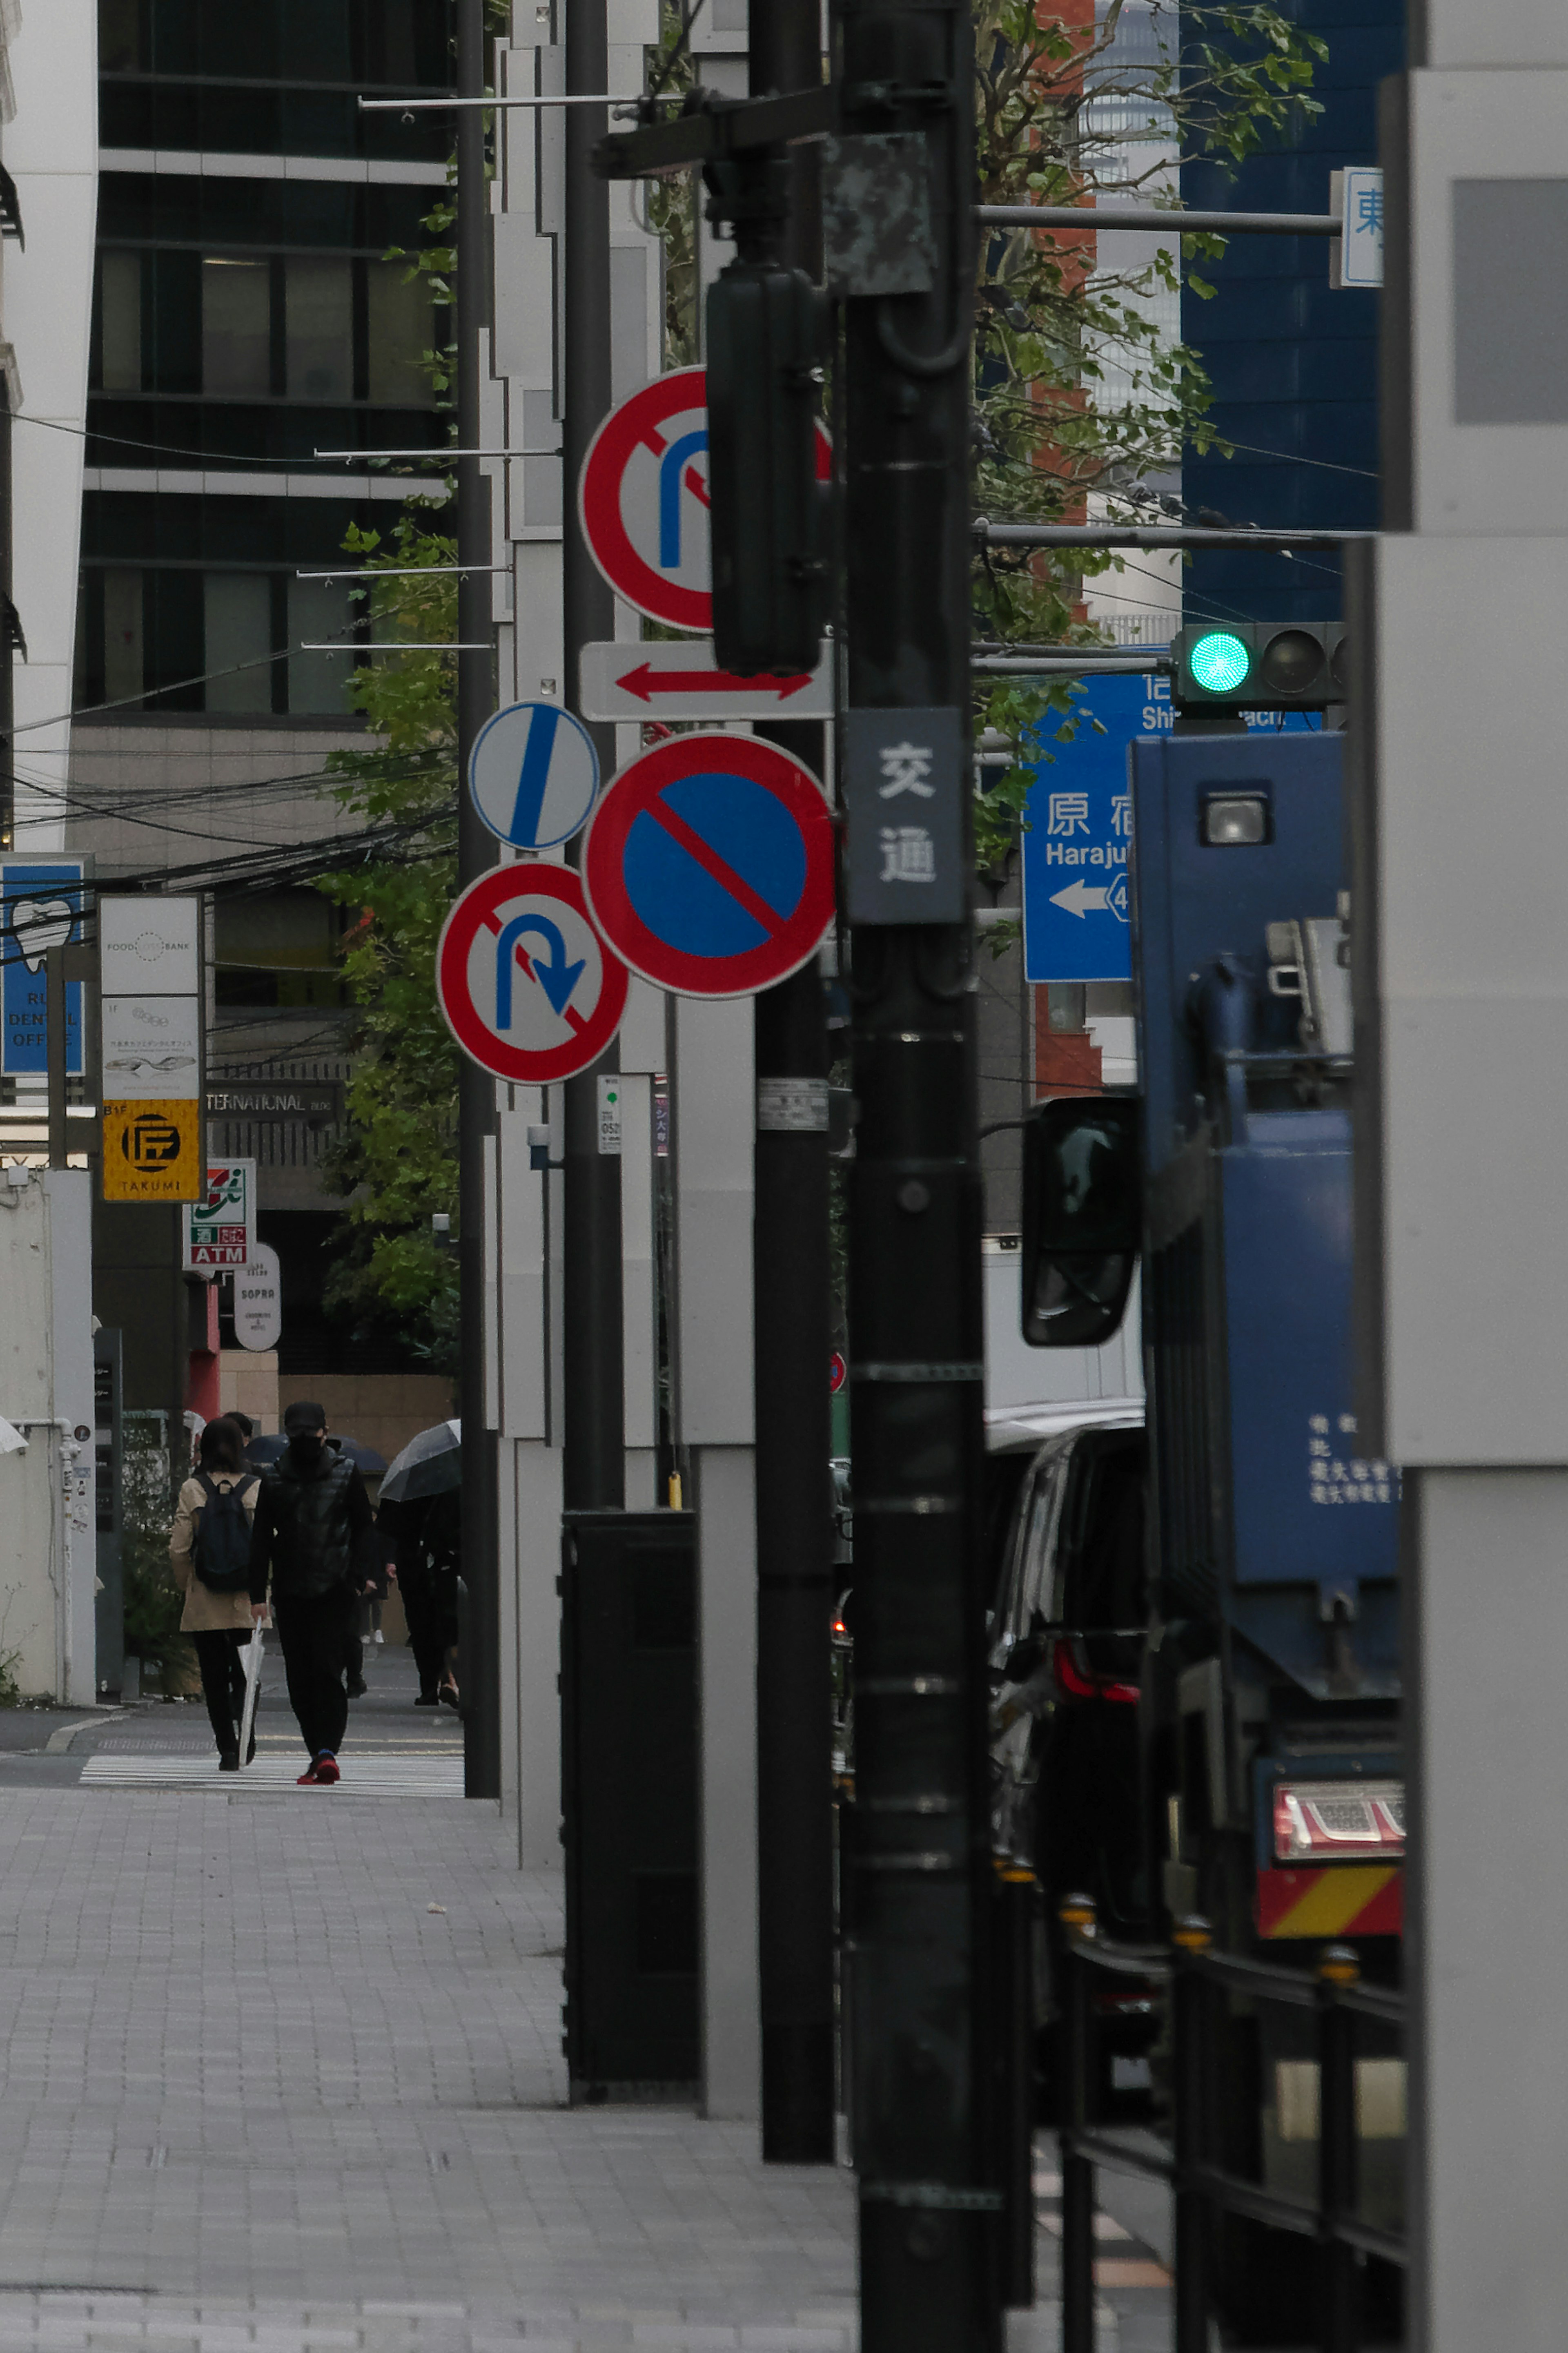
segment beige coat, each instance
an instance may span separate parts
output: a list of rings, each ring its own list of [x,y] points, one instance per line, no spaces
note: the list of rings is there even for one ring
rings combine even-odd
[[[180,1492],[169,1546],[176,1587],[186,1596],[179,1627],[182,1632],[209,1631],[231,1628],[251,1629],[253,1620],[248,1590],[229,1594],[213,1592],[195,1573],[193,1552],[196,1523],[206,1499],[203,1489],[195,1476],[186,1480]],[[243,1500],[247,1518],[253,1521],[260,1480],[253,1471],[237,1474],[252,1482]],[[215,1486],[225,1493],[237,1482],[235,1475],[216,1471],[209,1474]]]

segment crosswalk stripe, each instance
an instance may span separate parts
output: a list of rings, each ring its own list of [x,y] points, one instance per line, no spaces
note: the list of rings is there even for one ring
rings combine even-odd
[[[237,1773],[220,1772],[216,1759],[159,1755],[94,1755],[84,1760],[79,1779],[82,1786],[152,1788],[209,1788],[234,1795],[247,1790],[280,1791],[294,1788],[303,1760],[298,1751],[291,1757],[259,1757]],[[370,1797],[460,1797],[465,1793],[462,1759],[402,1758],[384,1756],[358,1762],[351,1756],[343,1761],[343,1777],[332,1794]],[[318,1794],[306,1788],[299,1793],[302,1798]]]

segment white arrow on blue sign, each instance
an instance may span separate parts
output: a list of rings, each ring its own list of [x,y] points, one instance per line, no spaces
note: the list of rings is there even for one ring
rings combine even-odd
[[[585,824],[597,794],[600,772],[597,754],[588,731],[574,715],[548,702],[533,701],[508,706],[489,719],[474,743],[468,764],[468,787],[477,812],[492,834],[521,849],[543,849],[565,842]]]
[[[1131,975],[1131,904],[1127,872],[1133,818],[1126,755],[1131,743],[1170,731],[1174,716],[1168,681],[1155,674],[1089,677],[1074,707],[1074,735],[1068,743],[1053,740],[1058,719],[1047,716],[1040,731],[1054,756],[1036,765],[1023,832],[1023,899],[1026,976],[1030,984],[1126,981]],[[1308,713],[1243,714],[1250,729],[1302,728],[1310,723]]]

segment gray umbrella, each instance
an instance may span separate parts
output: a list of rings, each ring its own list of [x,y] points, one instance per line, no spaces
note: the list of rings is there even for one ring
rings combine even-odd
[[[376,1451],[353,1438],[331,1433],[326,1443],[348,1457],[365,1477],[374,1477],[385,1467],[384,1458]],[[263,1468],[278,1461],[289,1446],[289,1438],[281,1433],[254,1436],[246,1447],[244,1459],[251,1467]]]
[[[379,1491],[380,1502],[402,1503],[456,1490],[461,1484],[461,1428],[458,1419],[449,1419],[417,1434],[395,1458]]]

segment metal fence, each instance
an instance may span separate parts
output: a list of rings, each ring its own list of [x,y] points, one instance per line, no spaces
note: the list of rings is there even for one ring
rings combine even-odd
[[[1345,1944],[1326,1946],[1312,1974],[1215,1952],[1208,1923],[1193,1916],[1176,1923],[1170,1947],[1118,1945],[1099,1934],[1092,1900],[1072,1896],[1058,1910],[1066,1938],[1062,1977],[1066,2112],[1060,2130],[1062,2189],[1062,2353],[1094,2353],[1095,2171],[1098,2165],[1164,2180],[1174,2195],[1174,2353],[1208,2353],[1211,2303],[1210,2250],[1214,2218],[1226,2211],[1315,2240],[1319,2252],[1321,2353],[1357,2353],[1361,2340],[1359,2257],[1371,2254],[1402,2265],[1408,2260],[1405,2236],[1363,2222],[1357,2213],[1356,2018],[1404,2025],[1403,1996],[1361,1984],[1356,1953]],[[1212,2109],[1216,2004],[1226,1992],[1316,2012],[1319,2077],[1319,2169],[1316,2199],[1300,2200],[1234,2175],[1215,2161]],[[1098,2082],[1092,1982],[1097,1971],[1136,1977],[1164,1985],[1169,2001],[1173,2131],[1166,2153],[1149,2152],[1097,2126],[1091,2088]]]

